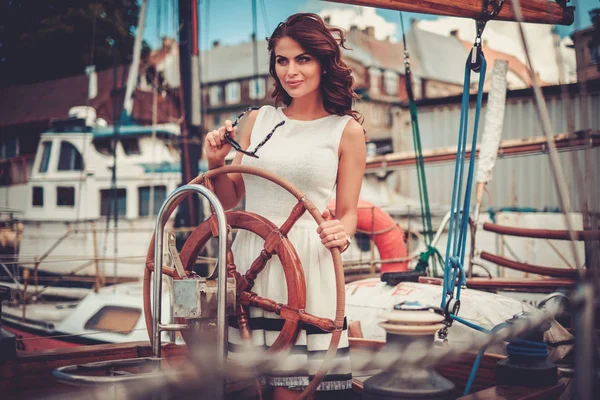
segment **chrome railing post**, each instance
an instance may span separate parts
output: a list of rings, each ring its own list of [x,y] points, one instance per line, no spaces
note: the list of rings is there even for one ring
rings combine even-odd
[[[193,192],[205,196],[214,209],[217,219],[219,235],[218,244],[219,249],[218,260],[218,292],[217,301],[218,305],[217,316],[217,362],[221,372],[225,363],[226,351],[226,288],[227,278],[226,263],[227,225],[224,209],[215,194],[202,185],[188,184],[178,188],[169,195],[161,207],[155,225],[154,269],[153,326],[152,346],[153,356],[157,358],[161,358],[161,332],[169,329],[163,329],[161,322],[162,282],[164,228],[170,216],[166,212],[177,200]],[[225,382],[223,377],[223,391]]]

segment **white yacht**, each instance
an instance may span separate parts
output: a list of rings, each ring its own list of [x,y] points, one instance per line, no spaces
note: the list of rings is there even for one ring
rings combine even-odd
[[[115,128],[106,124],[91,107],[75,107],[70,110],[68,118],[52,122],[49,130],[42,134],[33,163],[30,167],[27,182],[0,187],[0,198],[5,199],[5,207],[22,222],[22,239],[16,256],[6,256],[0,274],[24,276],[17,266],[29,269],[29,292],[45,287],[45,294],[65,293],[61,285],[85,287],[139,278],[143,274],[144,260],[154,226],[156,215],[166,196],[181,183],[180,155],[176,147],[181,132],[178,124],[163,124],[151,126],[121,125],[118,129],[116,148],[113,153]],[[115,177],[112,171],[116,165]],[[12,285],[18,285],[15,279]]]

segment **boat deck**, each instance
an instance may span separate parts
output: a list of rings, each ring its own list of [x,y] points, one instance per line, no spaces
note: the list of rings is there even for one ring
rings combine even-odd
[[[136,342],[134,343],[99,345],[40,351],[19,352],[17,358],[0,365],[0,392],[6,400],[27,398],[32,399],[53,396],[67,396],[71,398],[78,394],[83,395],[89,389],[58,383],[52,374],[53,370],[62,366],[83,364],[91,362],[150,357],[152,353],[149,342]],[[495,364],[502,356],[487,353],[481,362],[479,371],[473,386],[474,394],[458,398],[465,400],[482,399],[559,399],[570,380],[563,377],[556,385],[544,388],[495,387]],[[468,353],[459,359],[445,365],[441,365],[435,368],[440,374],[456,384],[459,397],[467,379],[476,354]],[[163,355],[172,366],[186,359],[187,349],[186,345],[164,344]],[[364,381],[377,371],[355,371],[351,398],[360,399]],[[383,342],[364,341],[351,347],[376,349],[382,346]],[[237,389],[245,394],[244,398],[252,398],[251,390]],[[236,394],[231,398],[240,398]]]

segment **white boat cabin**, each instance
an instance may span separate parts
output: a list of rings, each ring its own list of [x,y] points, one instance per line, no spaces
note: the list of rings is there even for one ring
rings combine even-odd
[[[52,122],[50,130],[42,134],[27,183],[0,188],[3,198],[8,199],[6,207],[23,212],[22,219],[28,221],[88,221],[106,218],[111,210],[113,165],[116,158],[116,193],[118,214],[120,218],[133,219],[155,215],[165,198],[181,181],[179,153],[176,146],[180,131],[179,124],[165,124],[152,126],[122,125],[117,128],[108,125],[101,119],[96,119],[93,107],[76,107],[71,110],[69,118]],[[113,151],[115,130],[118,137],[115,157]],[[154,198],[149,198],[153,188]]]
[[[24,224],[23,237],[18,256],[20,266],[31,267],[40,259],[39,270],[50,273],[70,273],[78,264],[64,260],[78,259],[82,263],[83,258],[106,261],[107,268],[93,264],[88,267],[77,270],[78,275],[97,275],[99,268],[104,276],[139,277],[143,270],[143,257],[151,236],[157,214],[168,193],[174,190],[182,181],[179,148],[180,127],[176,124],[165,124],[150,126],[128,125],[124,124],[118,127],[108,126],[104,120],[97,117],[92,107],[73,107],[66,119],[52,121],[50,129],[41,135],[33,163],[29,165],[28,179],[18,183],[0,187],[0,197],[3,207],[15,213]],[[136,265],[130,265],[125,268],[113,268],[113,263],[123,264],[129,258],[135,258]],[[118,218],[116,235],[113,221],[108,222],[114,215],[115,198]],[[113,182],[113,171],[116,164],[116,178]],[[50,248],[52,254],[45,256]],[[21,167],[17,163],[12,168]],[[113,151],[116,136],[116,147]]]

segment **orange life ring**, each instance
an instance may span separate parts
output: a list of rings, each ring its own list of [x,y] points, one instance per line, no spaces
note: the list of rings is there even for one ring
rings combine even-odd
[[[395,222],[390,215],[377,206],[365,200],[359,200],[357,212],[357,229],[373,236],[374,242],[379,251],[381,260],[394,260],[409,256],[404,233]],[[380,273],[408,271],[408,261],[402,261],[400,262],[389,262],[381,264]],[[331,199],[327,207],[335,213],[336,204],[335,199]]]

